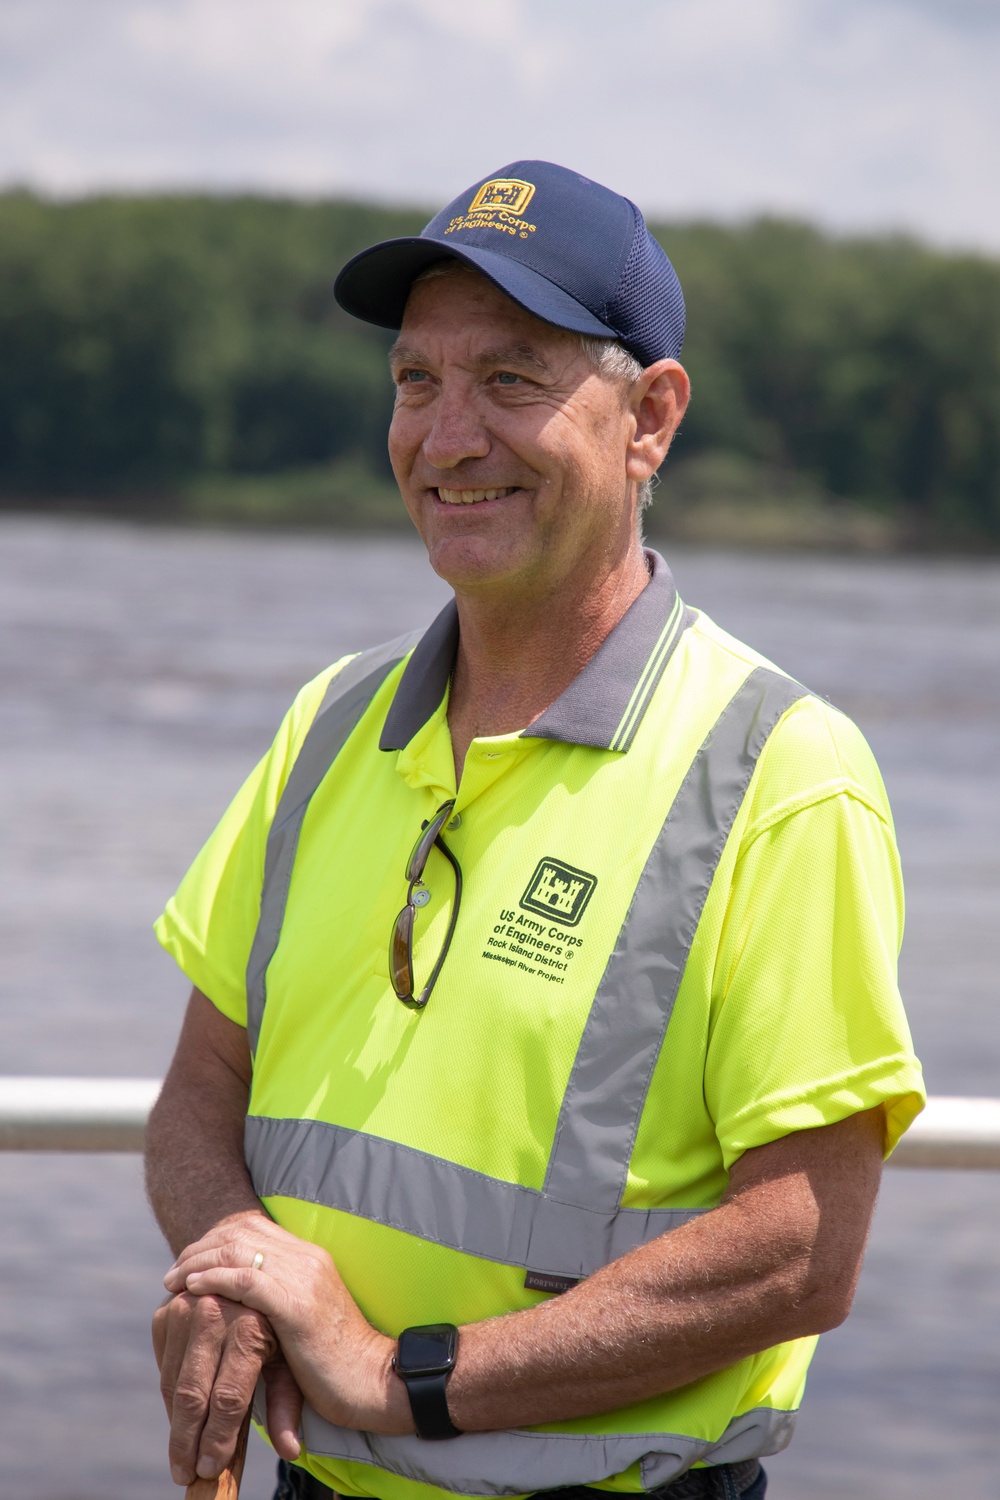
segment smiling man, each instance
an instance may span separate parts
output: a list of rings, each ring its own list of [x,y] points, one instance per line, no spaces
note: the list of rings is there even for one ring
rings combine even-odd
[[[409,1499],[604,1491],[760,1499],[767,1484],[758,1459],[788,1443],[816,1335],[849,1311],[884,1157],[922,1105],[922,1086],[895,984],[902,896],[889,809],[871,753],[848,720],[680,600],[664,560],[641,546],[640,510],[687,405],[681,288],[631,202],[547,162],[517,162],[457,198],[419,237],[376,245],[345,266],[336,289],[348,311],[401,332],[390,357],[397,392],[389,446],[402,498],[453,601],[426,632],[344,659],[307,686],[158,923],[159,935],[195,986],[176,1056],[148,1130],[150,1197],[177,1256],[154,1328],[177,1483],[220,1472],[261,1375],[257,1414],[281,1457],[279,1497]]]

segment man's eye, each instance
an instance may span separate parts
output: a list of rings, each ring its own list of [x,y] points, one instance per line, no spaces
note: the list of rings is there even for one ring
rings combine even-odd
[[[502,371],[497,374],[496,378],[498,384],[507,385],[512,385],[520,382],[521,377],[513,372]]]
[[[401,383],[421,383],[427,380],[427,372],[419,369],[409,369],[404,371],[401,377]]]

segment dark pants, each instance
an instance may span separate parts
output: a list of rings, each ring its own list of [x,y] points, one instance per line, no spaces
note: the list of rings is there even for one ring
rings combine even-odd
[[[331,1500],[335,1493],[302,1470],[278,1461],[278,1486],[273,1500]],[[710,1500],[764,1500],[767,1482],[763,1467],[746,1488],[736,1489],[728,1466],[720,1466],[712,1476],[714,1482]],[[577,1496],[589,1495],[594,1500],[626,1500],[626,1497],[612,1497],[609,1493],[581,1488],[575,1491]],[[662,1495],[664,1500],[669,1500],[670,1485],[662,1491],[651,1493]],[[550,1491],[549,1495],[555,1500],[561,1493],[565,1496],[568,1492]]]

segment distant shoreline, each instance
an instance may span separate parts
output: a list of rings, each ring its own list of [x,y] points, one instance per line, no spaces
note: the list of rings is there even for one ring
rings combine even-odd
[[[55,202],[13,191],[0,194],[0,492],[7,507],[149,513],[197,522],[379,530],[402,525],[384,448],[393,395],[385,361],[392,334],[347,317],[331,294],[335,275],[348,257],[377,239],[420,232],[421,213],[339,200],[300,202],[248,195],[110,195]],[[668,464],[650,531],[733,546],[973,553],[1000,545],[1000,259],[935,249],[901,236],[844,237],[795,221],[766,218],[744,223],[679,222],[654,226],[684,285],[688,316],[683,361],[692,378],[693,399]]]

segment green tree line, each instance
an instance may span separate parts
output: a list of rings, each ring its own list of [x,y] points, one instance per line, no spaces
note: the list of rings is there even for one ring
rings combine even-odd
[[[378,238],[418,231],[426,215],[343,202],[302,203],[251,197],[107,197],[58,204],[15,191],[0,196],[0,497],[5,504],[117,504],[168,514],[196,507],[303,511],[356,523],[391,515],[385,436],[391,397],[385,362],[390,335],[357,323],[339,310],[330,291],[337,270],[352,253]],[[681,504],[703,501],[719,488],[746,505],[774,496],[804,495],[829,508],[846,505],[893,520],[899,535],[925,541],[1000,542],[1000,262],[979,256],[942,253],[901,238],[841,239],[792,221],[762,220],[739,227],[690,222],[655,227],[686,288],[689,330],[683,358],[692,375],[695,397],[665,474]]]

